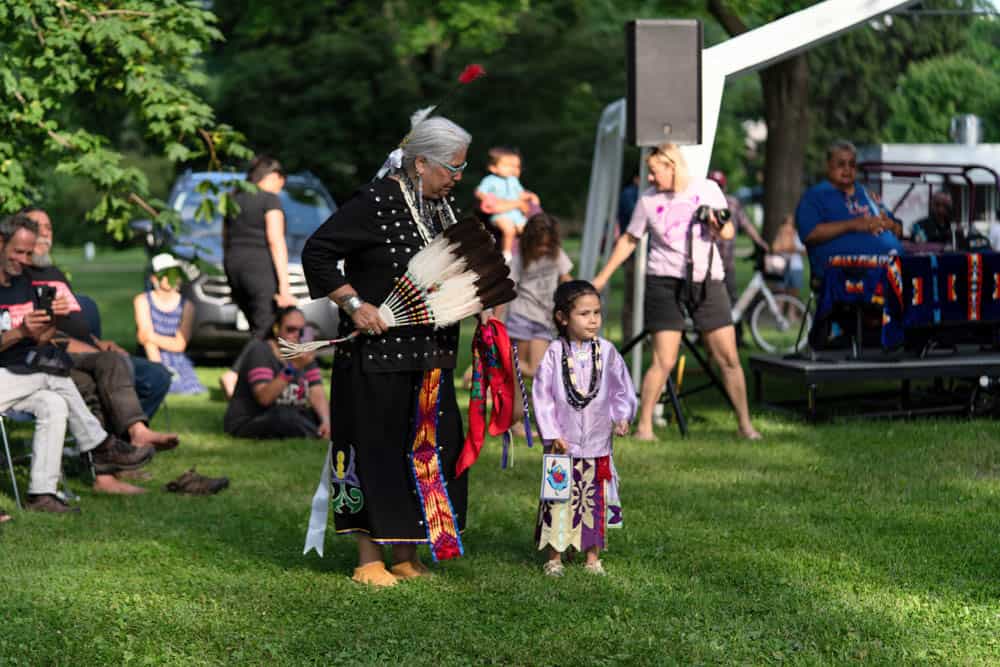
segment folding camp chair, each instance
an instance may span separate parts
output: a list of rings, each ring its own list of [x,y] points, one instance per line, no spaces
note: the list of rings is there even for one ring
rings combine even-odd
[[[34,422],[35,418],[31,413],[14,410],[0,412],[0,437],[3,441],[4,451],[4,458],[6,459],[9,476],[17,507],[23,509],[18,488],[14,466],[14,460],[11,452],[6,421],[21,423]],[[57,494],[65,501],[77,500],[78,496],[65,485],[65,474],[60,474],[60,488]],[[77,447],[63,447],[63,458],[70,457],[82,457]],[[92,463],[90,463],[90,473],[94,474]],[[72,440],[72,436],[67,435],[67,440]]]
[[[6,420],[21,422],[33,420],[33,416],[27,413],[15,411],[5,411],[0,414],[0,437],[3,441],[4,451],[4,456],[7,463],[8,470],[16,504],[19,509],[23,509],[20,499],[14,467],[13,459],[10,448],[6,425]]]

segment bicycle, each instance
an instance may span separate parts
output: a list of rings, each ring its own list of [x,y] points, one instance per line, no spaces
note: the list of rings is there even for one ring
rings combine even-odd
[[[747,321],[743,318],[749,313],[749,328],[755,344],[763,351],[769,353],[791,353],[801,351],[807,343],[807,336],[799,336],[800,328],[807,333],[812,326],[812,316],[800,298],[784,293],[775,294],[768,285],[768,280],[778,280],[781,276],[767,271],[767,258],[776,256],[766,255],[758,248],[752,257],[755,263],[755,272],[732,308],[732,318],[734,322]]]

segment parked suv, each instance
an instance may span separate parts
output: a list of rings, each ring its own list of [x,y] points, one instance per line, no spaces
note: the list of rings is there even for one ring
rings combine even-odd
[[[135,231],[144,234],[148,253],[171,252],[184,262],[187,279],[183,294],[195,305],[195,324],[188,350],[192,356],[207,358],[227,358],[233,356],[245,343],[249,335],[248,323],[231,298],[231,290],[223,270],[222,219],[220,215],[207,222],[195,220],[195,212],[205,196],[197,191],[197,186],[206,180],[221,184],[242,178],[241,174],[229,172],[193,172],[189,170],[176,180],[166,203],[180,215],[183,225],[178,233],[154,232],[149,221],[136,221],[132,226]],[[310,300],[301,264],[301,253],[306,240],[337,209],[334,200],[319,180],[312,174],[306,172],[287,175],[285,187],[280,195],[286,219],[286,241],[288,248],[288,266],[291,290],[299,303],[314,334],[333,338],[339,317],[336,307],[326,298]]]

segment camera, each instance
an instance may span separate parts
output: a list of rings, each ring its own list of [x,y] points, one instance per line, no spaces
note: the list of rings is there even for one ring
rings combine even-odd
[[[707,205],[700,205],[696,211],[696,219],[703,224],[707,224],[709,221],[710,212],[714,211],[716,220],[720,226],[724,225],[731,219],[732,215],[730,209],[726,208],[720,208],[714,209]]]
[[[46,311],[50,318],[53,317],[53,302],[57,295],[57,291],[55,287],[51,285],[42,285],[34,285],[35,299],[35,304],[37,309]]]

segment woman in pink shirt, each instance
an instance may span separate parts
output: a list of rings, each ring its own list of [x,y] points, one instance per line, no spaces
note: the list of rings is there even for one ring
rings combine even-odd
[[[727,209],[725,196],[713,180],[690,178],[686,162],[677,145],[669,143],[658,146],[647,159],[652,186],[640,197],[626,232],[619,238],[607,263],[592,282],[598,290],[603,290],[616,269],[631,255],[644,233],[650,233],[644,308],[645,329],[653,334],[653,363],[643,378],[637,440],[655,440],[652,424],[654,407],[677,360],[681,336],[689,316],[721,370],[723,384],[735,408],[740,434],[747,439],[760,439],[760,435],[753,426],[749,416],[745,379],[737,350],[730,303],[725,287],[723,262],[715,245],[715,238],[730,239],[736,233],[731,222],[717,219],[713,209]],[[706,223],[699,223],[699,208],[708,206]]]

